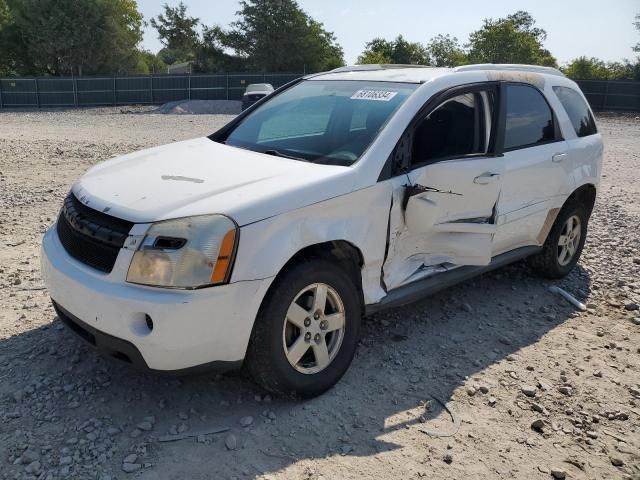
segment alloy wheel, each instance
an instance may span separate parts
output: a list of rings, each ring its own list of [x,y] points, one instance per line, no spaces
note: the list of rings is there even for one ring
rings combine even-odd
[[[562,266],[568,265],[574,257],[580,244],[581,234],[581,222],[578,216],[575,215],[568,218],[565,223],[559,236],[557,253],[558,263]]]
[[[338,354],[344,337],[345,327],[345,309],[342,301],[336,290],[324,283],[314,283],[301,290],[296,296],[289,307],[284,322],[282,339],[285,355],[291,366],[301,373],[306,374],[315,374],[327,368]]]

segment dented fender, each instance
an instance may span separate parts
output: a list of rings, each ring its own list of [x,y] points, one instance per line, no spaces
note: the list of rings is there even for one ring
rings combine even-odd
[[[380,274],[385,254],[390,205],[392,193],[390,183],[383,182],[364,189],[298,209],[242,227],[240,233],[240,242],[231,281],[235,282],[275,277],[287,262],[303,249],[315,245],[332,241],[347,241],[359,250],[364,261],[362,269],[362,285],[365,303],[377,303],[386,293],[380,285]]]

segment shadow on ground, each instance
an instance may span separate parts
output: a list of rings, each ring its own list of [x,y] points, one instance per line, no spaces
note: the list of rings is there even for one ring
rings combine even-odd
[[[412,305],[376,315],[365,321],[362,339],[353,365],[338,386],[319,398],[302,402],[268,398],[242,372],[223,376],[213,374],[182,378],[143,373],[100,357],[72,333],[62,328],[60,321],[0,342],[1,414],[5,422],[0,427],[2,449],[13,455],[24,436],[35,446],[53,445],[50,453],[42,457],[42,470],[59,471],[60,448],[75,457],[68,470],[79,478],[100,471],[122,476],[122,459],[131,452],[139,453],[139,463],[151,463],[138,474],[142,478],[249,478],[278,471],[302,459],[347,455],[366,457],[401,447],[384,439],[394,430],[407,428],[426,429],[446,436],[455,427],[439,400],[448,405],[455,416],[457,404],[449,401],[456,389],[490,365],[504,361],[519,350],[533,344],[572,315],[573,307],[547,291],[547,283],[533,276],[522,262],[488,274]],[[158,438],[172,431],[205,432],[218,427],[230,427],[238,448],[231,451],[224,445],[228,433],[205,435],[173,442],[158,442]],[[590,286],[589,273],[579,267],[559,284],[580,298],[587,298]],[[153,415],[151,431],[137,431],[135,426]],[[250,428],[241,428],[239,420],[249,414],[254,420]],[[121,433],[107,435],[109,425],[121,429]],[[94,431],[97,438],[88,437],[87,430]]]

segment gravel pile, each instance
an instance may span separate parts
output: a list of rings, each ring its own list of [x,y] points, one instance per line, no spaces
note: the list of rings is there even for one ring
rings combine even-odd
[[[236,115],[240,113],[241,109],[241,102],[230,100],[188,100],[186,101],[178,101],[166,103],[153,112],[155,113],[170,114],[192,114],[201,115],[205,114],[226,115]]]
[[[564,280],[550,283],[532,275],[524,263],[512,265],[406,307],[373,316],[366,321],[354,364],[339,385],[320,398],[303,402],[271,398],[240,374],[176,378],[142,373],[101,357],[57,321],[39,274],[39,245],[42,233],[55,220],[63,198],[75,178],[96,162],[131,150],[209,134],[230,120],[231,116],[110,115],[73,111],[36,113],[0,113],[0,323],[0,479],[33,480],[86,479],[97,480],[197,478],[278,479],[460,478],[471,479],[640,479],[640,157],[638,121],[623,117],[599,118],[606,145],[603,185],[590,226],[589,239],[580,265]],[[564,288],[588,307],[582,312],[548,289],[551,284]]]

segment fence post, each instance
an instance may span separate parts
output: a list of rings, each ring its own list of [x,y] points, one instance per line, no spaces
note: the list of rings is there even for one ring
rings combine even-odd
[[[114,75],[113,80],[113,104],[114,106],[117,105],[117,101],[116,84],[116,78]]]
[[[605,91],[603,103],[603,110],[606,111],[607,106],[607,102],[609,91],[609,85],[610,81],[609,80],[605,80]]]
[[[78,108],[78,92],[77,83],[77,79],[74,74],[72,77],[72,86],[74,98],[74,107]]]
[[[38,77],[34,78],[35,84],[35,91],[36,95],[37,107],[40,108],[40,101],[38,83]]]
[[[227,72],[226,77],[226,99],[229,100],[229,75]]]
[[[154,103],[153,88],[153,74],[151,74],[150,77],[150,101],[152,105]]]
[[[188,99],[191,100],[191,73],[189,73],[188,76]]]
[[[0,109],[4,108],[3,107],[2,89],[2,82],[0,79]]]

